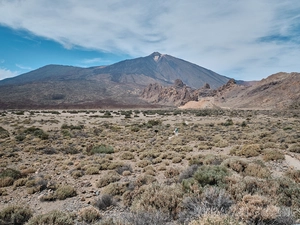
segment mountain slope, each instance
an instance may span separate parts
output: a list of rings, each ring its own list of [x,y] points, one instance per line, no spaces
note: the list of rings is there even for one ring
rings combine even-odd
[[[147,85],[150,83],[154,83],[154,81],[165,85],[169,85],[173,84],[176,79],[180,79],[186,84],[191,87],[196,88],[202,87],[205,83],[209,83],[212,88],[216,88],[226,83],[230,79],[220,75],[210,70],[204,68],[192,63],[167,55],[155,52],[148,56],[135,59],[122,61],[113,65],[102,68],[96,69],[94,72],[97,74],[110,74],[113,81],[120,82],[124,82],[128,81],[139,84],[143,85]],[[144,79],[139,79],[146,76],[148,79],[145,83]]]
[[[220,106],[236,108],[266,108],[277,109],[296,108],[300,106],[300,73],[285,73],[281,72],[281,73],[274,74],[260,81],[255,83],[251,86],[242,86],[238,85],[232,86],[228,89],[218,93],[217,101]]]
[[[9,108],[31,108],[98,107],[126,107],[130,106],[134,107],[145,106],[149,107],[149,103],[139,97],[143,89],[150,83],[159,83],[165,85],[169,85],[179,78],[185,81],[190,86],[197,86],[209,82],[212,87],[218,87],[225,83],[229,79],[211,71],[196,65],[168,55],[163,55],[159,53],[154,53],[148,56],[135,59],[127,60],[108,66],[84,68],[70,66],[52,65],[48,65],[33,71],[20,75],[16,77],[0,81],[0,108],[4,109]]]

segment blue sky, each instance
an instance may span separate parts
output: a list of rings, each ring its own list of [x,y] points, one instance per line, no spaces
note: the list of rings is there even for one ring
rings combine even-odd
[[[171,0],[165,1],[151,0],[124,0],[86,0],[0,0],[0,79],[15,76],[38,68],[48,64],[56,64],[86,67],[111,64],[126,59],[149,55],[155,51],[181,58],[232,78],[246,80],[259,80],[277,72],[300,72],[300,0],[292,0]]]

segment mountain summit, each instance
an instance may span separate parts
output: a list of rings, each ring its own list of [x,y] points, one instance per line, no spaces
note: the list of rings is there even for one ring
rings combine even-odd
[[[175,80],[180,79],[188,86],[192,88],[198,88],[207,83],[213,88],[219,87],[226,83],[229,79],[212,71],[178,58],[165,54],[155,52],[147,56],[125,60],[108,66],[104,66],[85,68],[57,65],[48,65],[33,71],[11,78],[0,81],[0,108],[60,108],[75,107],[79,108],[90,107],[120,107],[149,106],[149,103],[139,97],[143,89],[151,83],[158,83],[165,86],[169,86],[173,84]]]

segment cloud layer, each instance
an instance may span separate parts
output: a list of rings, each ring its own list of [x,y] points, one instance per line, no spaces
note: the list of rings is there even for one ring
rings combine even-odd
[[[194,0],[171,0],[167,1],[129,0],[125,1],[117,0],[91,0],[87,1],[75,0],[0,0],[0,24],[16,29],[24,29],[36,35],[59,42],[66,48],[80,47],[118,54],[126,54],[136,57],[150,54],[154,51],[158,51],[182,58],[228,76],[246,80],[260,79],[276,72],[283,71],[300,71],[298,60],[300,56],[299,46],[300,42],[300,0]]]

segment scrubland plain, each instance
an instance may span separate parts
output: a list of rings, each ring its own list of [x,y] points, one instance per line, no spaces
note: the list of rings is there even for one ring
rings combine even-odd
[[[120,225],[173,224],[203,225],[210,224],[293,224],[300,220],[300,115],[298,111],[225,110],[217,109],[188,110],[123,110],[101,111],[97,110],[45,111],[2,111],[0,117],[0,224],[95,224],[99,225],[110,224]],[[178,127],[178,134],[173,131]]]

